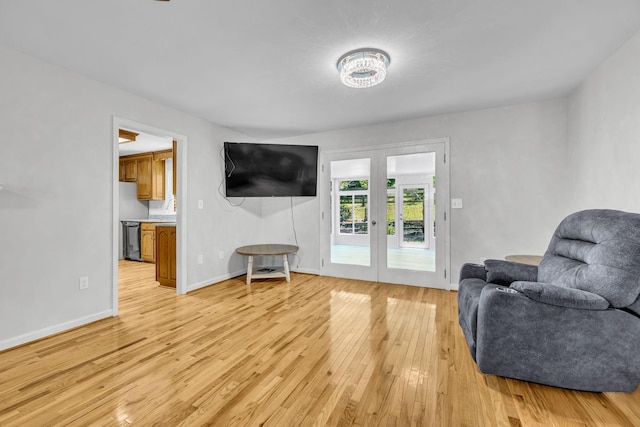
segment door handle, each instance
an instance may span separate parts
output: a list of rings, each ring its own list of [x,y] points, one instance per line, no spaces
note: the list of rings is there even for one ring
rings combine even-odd
[[[371,223],[374,227],[377,223],[375,220],[372,220]]]

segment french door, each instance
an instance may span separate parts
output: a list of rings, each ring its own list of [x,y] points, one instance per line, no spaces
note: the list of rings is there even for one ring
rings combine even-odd
[[[449,194],[448,167],[446,160],[447,140],[433,140],[401,145],[391,145],[356,151],[333,151],[323,153],[320,184],[322,225],[321,230],[321,275],[448,289],[447,273],[449,248],[449,227],[446,218]]]

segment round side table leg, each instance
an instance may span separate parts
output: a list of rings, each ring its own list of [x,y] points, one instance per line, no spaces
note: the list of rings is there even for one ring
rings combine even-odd
[[[285,254],[283,256],[283,264],[286,281],[286,282],[290,282],[290,274],[288,262],[288,256],[289,255]]]
[[[251,284],[252,275],[253,265],[253,256],[248,256],[248,266],[247,270],[246,283],[247,285]]]

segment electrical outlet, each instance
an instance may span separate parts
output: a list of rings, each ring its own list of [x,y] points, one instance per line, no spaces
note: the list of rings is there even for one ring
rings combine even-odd
[[[79,289],[82,290],[88,289],[89,285],[89,280],[88,276],[84,276],[79,278]]]
[[[463,207],[462,199],[451,199],[451,208],[454,209],[462,209]]]
[[[197,257],[197,263],[199,264],[203,264],[203,255],[201,254],[200,253]]]
[[[219,259],[222,260],[224,259],[224,251],[220,250],[219,253]]]

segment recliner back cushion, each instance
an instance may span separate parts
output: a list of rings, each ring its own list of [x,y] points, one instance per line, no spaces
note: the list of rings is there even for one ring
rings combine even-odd
[[[640,214],[635,214],[610,210],[588,210],[575,213],[564,219],[557,228],[538,269],[538,281],[587,291],[603,296],[615,307],[626,307],[634,303],[640,294]]]

